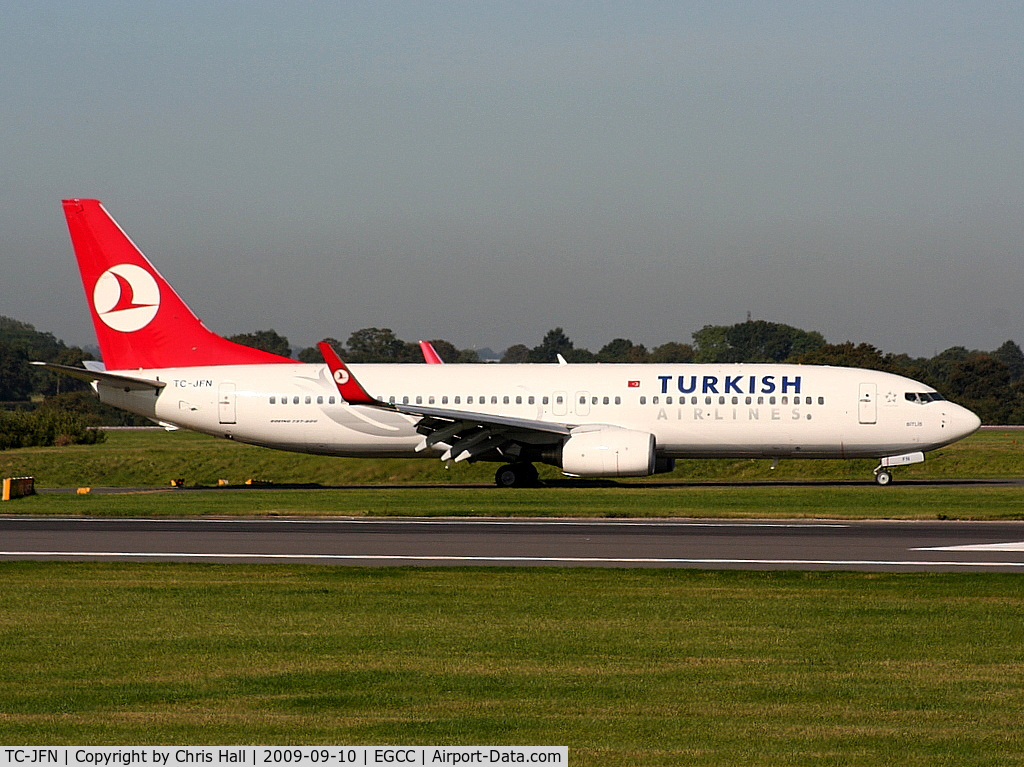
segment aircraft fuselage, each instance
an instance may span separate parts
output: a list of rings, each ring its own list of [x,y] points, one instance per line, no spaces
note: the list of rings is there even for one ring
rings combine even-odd
[[[350,366],[369,393],[386,403],[427,406],[576,426],[608,424],[654,434],[659,456],[670,458],[703,457],[839,458],[876,457],[936,449],[975,431],[979,422],[972,412],[936,396],[930,388],[905,377],[872,370],[837,367],[777,365],[644,365],[600,364],[560,365],[370,365]],[[416,416],[344,403],[325,364],[236,365],[147,370],[144,377],[166,383],[162,390],[130,392],[102,383],[97,388],[103,401],[175,426],[268,447],[343,456],[422,456]],[[429,447],[432,454],[444,452],[443,443]]]

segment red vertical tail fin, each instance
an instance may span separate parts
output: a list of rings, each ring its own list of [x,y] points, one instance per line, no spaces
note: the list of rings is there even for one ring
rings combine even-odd
[[[70,199],[62,202],[103,360],[108,370],[120,370],[238,364],[287,363],[293,360],[229,341],[207,329],[107,212],[98,200]]]
[[[426,364],[445,364],[430,341],[419,340],[419,345]]]

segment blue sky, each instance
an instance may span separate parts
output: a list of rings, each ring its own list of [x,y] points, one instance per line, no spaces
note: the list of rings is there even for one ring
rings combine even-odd
[[[58,200],[66,196],[98,197],[210,327],[225,334],[274,328],[300,347],[369,326],[392,327],[402,339],[445,338],[462,347],[537,344],[552,326],[593,351],[617,336],[649,345],[685,340],[704,324],[733,324],[751,316],[819,331],[831,342],[864,341],[888,351],[928,356],[954,345],[993,350],[1009,338],[1024,344],[1024,5],[1008,2],[800,3],[796,2],[542,3],[96,2],[7,3],[0,11],[2,183],[0,187],[0,311],[77,344],[93,340]]]

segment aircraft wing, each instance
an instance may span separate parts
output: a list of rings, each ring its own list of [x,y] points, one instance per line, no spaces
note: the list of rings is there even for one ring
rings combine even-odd
[[[480,457],[489,452],[495,451],[509,460],[514,460],[526,445],[556,444],[571,433],[574,424],[556,423],[492,414],[427,406],[398,404],[381,401],[373,397],[361,386],[329,344],[321,342],[319,348],[343,399],[351,405],[360,405],[388,410],[420,418],[415,428],[424,438],[416,449],[421,451],[439,443],[448,446],[441,460],[459,462]]]
[[[34,361],[32,364],[90,383],[98,381],[113,386],[122,387],[128,390],[149,390],[158,391],[166,386],[166,382],[155,380],[135,377],[92,369],[80,368],[52,363]]]
[[[468,421],[513,429],[520,429],[564,436],[570,435],[572,425],[556,423],[469,411],[411,405],[402,405],[386,403],[390,409],[406,414],[451,421]]]
[[[569,425],[489,414],[407,405],[394,405],[397,412],[418,417],[417,431],[425,437],[415,448],[419,452],[440,443],[448,447],[441,460],[458,462],[478,458],[493,450],[511,462],[516,459],[527,445],[556,445],[572,431]]]

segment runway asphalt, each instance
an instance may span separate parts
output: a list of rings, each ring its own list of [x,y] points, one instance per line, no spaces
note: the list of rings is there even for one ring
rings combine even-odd
[[[804,521],[496,519],[377,518],[287,519],[110,519],[0,516],[0,560],[234,562],[259,563],[298,563],[357,566],[489,566],[661,568],[973,572],[1024,572],[1024,522],[900,521]]]

